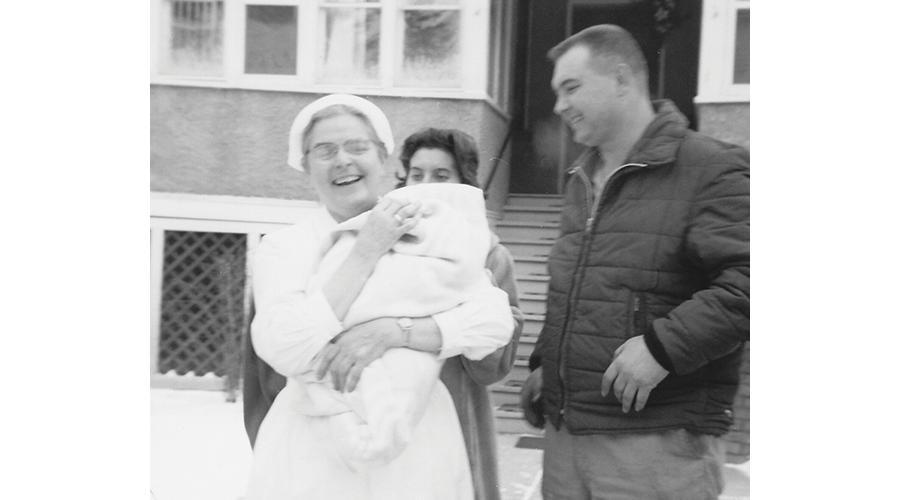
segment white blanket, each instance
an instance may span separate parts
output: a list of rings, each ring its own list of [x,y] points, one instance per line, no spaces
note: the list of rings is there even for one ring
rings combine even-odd
[[[466,301],[484,287],[494,287],[484,266],[490,245],[490,231],[486,217],[482,190],[464,185],[424,184],[399,189],[388,194],[391,198],[421,201],[426,214],[414,229],[381,258],[342,322],[345,328],[379,317],[424,317],[450,309]],[[330,376],[318,382],[311,370],[302,377],[306,392],[302,405],[296,409],[309,416],[328,416],[330,432],[337,454],[353,470],[367,470],[391,461],[407,446],[439,380],[442,362],[433,354],[407,349],[392,349],[364,370],[356,390],[349,394],[333,390]],[[369,216],[365,213],[338,225],[330,242],[326,242],[322,257],[310,282],[310,292],[320,289],[344,261],[354,245],[357,233]],[[452,404],[447,410],[446,425],[459,426]]]

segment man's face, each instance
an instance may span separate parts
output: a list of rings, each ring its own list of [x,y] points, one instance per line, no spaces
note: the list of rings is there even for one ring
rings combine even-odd
[[[586,146],[599,146],[611,137],[611,132],[616,126],[617,120],[618,88],[613,74],[600,74],[588,47],[581,45],[577,45],[571,48],[556,60],[551,85],[557,96],[554,112],[560,116],[573,131],[575,141]]]

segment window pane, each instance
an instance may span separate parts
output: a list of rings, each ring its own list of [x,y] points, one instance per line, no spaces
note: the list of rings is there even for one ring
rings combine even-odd
[[[739,9],[737,12],[734,61],[734,66],[733,83],[738,84],[750,84],[750,9]]]
[[[507,104],[509,60],[512,47],[508,35],[509,30],[512,26],[511,12],[512,4],[504,0],[491,0],[490,7],[490,31],[488,71],[488,92],[502,109],[506,109]]]
[[[403,12],[403,45],[402,68],[398,83],[402,85],[423,86],[459,87],[461,84],[459,62],[459,44],[460,14],[458,10],[447,11],[443,10],[408,10]]]
[[[297,7],[291,6],[280,6],[248,5],[246,20],[245,73],[252,74],[295,74],[297,57]]]
[[[319,45],[319,64],[321,80],[325,82],[346,83],[377,80],[379,72],[380,34],[380,10],[365,8],[324,8],[324,42]]]
[[[160,63],[160,73],[167,74],[202,76],[219,76],[223,74],[223,63],[222,36],[224,12],[223,1],[188,1],[166,0],[163,5],[165,11],[163,18],[162,56]]]
[[[501,6],[499,0],[491,0],[490,5],[490,32],[488,70],[488,94],[498,100],[500,80],[499,68],[500,64],[500,37],[499,30],[501,15]]]

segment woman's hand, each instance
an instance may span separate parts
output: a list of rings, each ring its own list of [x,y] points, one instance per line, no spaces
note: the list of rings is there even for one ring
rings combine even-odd
[[[321,360],[316,371],[317,380],[321,380],[328,372],[332,376],[335,390],[351,392],[355,389],[364,368],[373,361],[380,358],[388,348],[402,346],[402,334],[395,318],[380,318],[354,326],[340,334],[319,353]]]
[[[405,234],[414,228],[422,216],[421,203],[417,201],[412,202],[387,198],[382,198],[371,211],[368,220],[359,232],[356,246],[363,253],[374,258],[379,257],[385,253]]]
[[[370,212],[369,216],[359,233],[348,257],[322,288],[323,293],[338,319],[342,321],[364,286],[366,281],[374,270],[379,259],[405,234],[417,225],[422,216],[420,204],[383,198]]]

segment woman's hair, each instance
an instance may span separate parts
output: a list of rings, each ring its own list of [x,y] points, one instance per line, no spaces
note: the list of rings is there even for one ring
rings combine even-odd
[[[425,148],[443,150],[453,157],[456,170],[463,184],[480,188],[477,178],[478,164],[478,150],[475,140],[468,134],[456,129],[445,129],[427,128],[411,135],[405,140],[401,150],[400,158],[403,168],[403,175],[397,174],[398,182],[397,187],[402,187],[406,185],[410,168],[410,160],[418,150]]]
[[[320,121],[324,119],[340,115],[350,115],[359,118],[365,125],[368,131],[370,138],[377,143],[381,162],[387,158],[387,152],[385,146],[380,140],[371,121],[367,115],[359,110],[353,107],[341,104],[336,104],[327,107],[313,114],[308,123],[302,132],[302,142],[301,147],[304,155],[301,161],[304,165],[307,160],[307,153],[310,147],[310,142],[311,132],[316,124]]]

